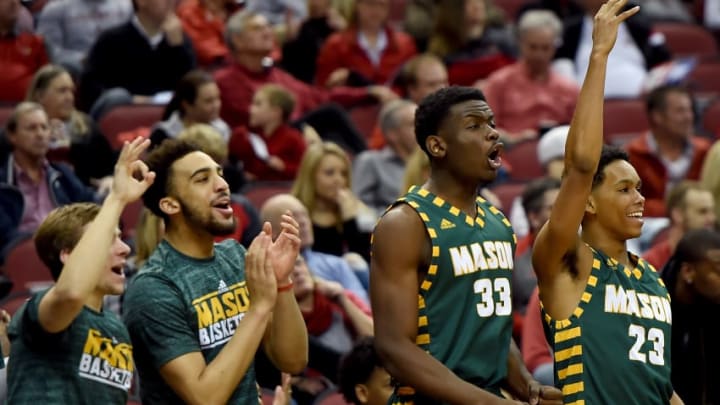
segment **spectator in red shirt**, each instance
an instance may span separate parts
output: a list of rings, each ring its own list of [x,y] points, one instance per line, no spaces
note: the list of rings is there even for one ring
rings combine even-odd
[[[501,68],[490,75],[481,87],[495,115],[495,122],[506,142],[514,143],[529,139],[538,139],[540,128],[549,128],[570,122],[580,90],[576,84],[551,70],[551,63],[562,36],[562,22],[549,10],[532,10],[524,14],[518,24],[520,56],[520,60],[514,64]]]
[[[642,193],[646,200],[644,215],[650,217],[662,217],[666,216],[665,198],[667,191],[675,184],[683,180],[698,180],[705,157],[711,145],[709,141],[694,134],[694,114],[692,97],[688,90],[675,86],[661,86],[652,91],[647,98],[647,112],[650,132],[631,141],[626,146],[630,161],[637,171],[642,181]]]
[[[250,110],[250,128],[240,127],[234,131],[230,144],[230,153],[243,163],[246,180],[275,181],[286,181],[294,179],[306,147],[302,133],[288,124],[288,119],[294,108],[295,103],[294,96],[279,85],[269,84],[263,86],[255,93]]]
[[[225,23],[229,15],[238,9],[238,2],[234,0],[183,0],[177,8],[176,13],[181,22],[184,31],[190,37],[199,65],[205,67],[217,66],[224,63],[229,53],[224,38]]]
[[[0,0],[0,102],[18,102],[24,99],[29,84],[35,72],[49,61],[45,43],[42,37],[29,32],[19,32],[17,25],[18,18],[21,6],[19,0]]]
[[[216,71],[215,78],[221,91],[222,104],[221,115],[233,128],[243,125],[248,126],[248,113],[252,98],[258,88],[265,84],[272,83],[281,85],[293,94],[297,100],[295,108],[290,117],[297,125],[299,119],[315,128],[324,139],[331,139],[341,143],[348,149],[356,153],[366,148],[364,139],[352,125],[346,113],[337,107],[325,107],[327,103],[333,102],[348,107],[375,100],[386,101],[397,97],[389,88],[381,86],[370,86],[364,89],[358,88],[338,87],[328,90],[314,87],[296,79],[283,70],[273,65],[270,56],[274,46],[273,32],[266,18],[259,14],[243,11],[231,16],[226,25],[226,38],[231,51],[232,61],[229,66]],[[323,106],[322,113],[318,111]]]
[[[407,33],[396,31],[387,25],[390,0],[356,0],[355,5],[354,20],[348,29],[331,35],[324,44],[317,59],[316,84],[331,87],[339,85],[361,86],[386,83],[405,61],[411,58],[416,52],[414,41]]]
[[[713,194],[696,181],[685,180],[679,183],[668,193],[667,204],[667,210],[671,225],[667,231],[667,237],[656,242],[641,256],[659,271],[664,267],[674,252],[677,245],[683,236],[688,232],[695,229],[714,229],[716,224],[715,205]]]

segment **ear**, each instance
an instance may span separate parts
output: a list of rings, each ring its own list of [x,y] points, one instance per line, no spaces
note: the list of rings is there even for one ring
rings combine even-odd
[[[355,394],[358,399],[360,403],[365,404],[368,402],[368,390],[366,385],[364,384],[356,384],[355,387]]]
[[[172,215],[176,214],[180,212],[180,205],[179,201],[172,197],[163,197],[159,202],[159,206],[162,212],[168,215]]]
[[[596,214],[597,212],[597,203],[592,193],[590,193],[587,200],[585,210],[588,213],[592,214]]]
[[[443,138],[439,136],[435,135],[429,135],[426,140],[426,149],[429,151],[430,155],[436,158],[441,158],[445,156],[446,152],[446,144]]]
[[[694,266],[685,262],[681,264],[679,272],[679,277],[681,281],[687,284],[693,284],[696,272]]]
[[[59,258],[61,263],[64,265],[69,257],[71,251],[66,249],[63,249],[60,253]]]

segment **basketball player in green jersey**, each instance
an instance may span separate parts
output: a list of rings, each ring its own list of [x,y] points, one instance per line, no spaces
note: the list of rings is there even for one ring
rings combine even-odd
[[[499,157],[502,147],[494,125],[492,112],[479,89],[464,87],[449,87],[432,94],[423,101],[416,112],[415,124],[417,141],[432,161],[429,181],[422,187],[414,187],[383,215],[374,232],[371,267],[371,295],[375,324],[376,348],[384,365],[397,382],[390,403],[415,404],[507,404],[518,403],[501,397],[501,388],[524,402],[560,405],[561,394],[556,388],[539,386],[528,373],[511,338],[511,305],[510,284],[515,246],[515,237],[509,222],[496,208],[476,196],[480,186],[494,180],[501,163]]]
[[[619,25],[638,11],[638,7],[623,11],[628,0],[611,0],[601,6],[594,19],[593,42],[589,65],[566,143],[565,166],[561,187],[548,221],[538,234],[533,251],[533,266],[537,274],[548,336],[554,352],[556,385],[562,389],[565,404],[612,404],[637,405],[682,404],[673,390],[670,377],[670,343],[671,313],[667,291],[653,268],[643,260],[626,251],[626,240],[640,236],[644,199],[639,190],[641,185],[638,175],[621,150],[603,147],[603,98],[607,60],[616,40]]]

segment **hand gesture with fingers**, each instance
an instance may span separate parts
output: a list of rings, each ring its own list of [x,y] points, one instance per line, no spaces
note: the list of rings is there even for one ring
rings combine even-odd
[[[155,173],[150,171],[145,163],[140,160],[140,156],[150,145],[150,140],[139,137],[130,142],[125,142],[115,167],[111,194],[125,203],[129,203],[139,199],[153,182],[155,178]]]
[[[288,283],[289,277],[293,270],[295,262],[299,253],[300,246],[299,227],[297,222],[288,210],[282,217],[281,224],[282,229],[276,240],[270,245],[269,250],[272,263],[276,277],[277,283],[284,285]],[[270,235],[273,233],[269,223],[265,223],[263,231]]]
[[[593,35],[593,52],[608,54],[612,49],[616,41],[619,24],[639,11],[639,5],[625,11],[622,11],[629,0],[609,0],[601,6],[594,18]]]
[[[269,247],[272,245],[271,235],[263,231],[255,238],[247,250],[245,264],[246,278],[251,300],[251,309],[255,309],[261,311],[271,311],[275,304],[277,296],[277,284],[271,263]]]

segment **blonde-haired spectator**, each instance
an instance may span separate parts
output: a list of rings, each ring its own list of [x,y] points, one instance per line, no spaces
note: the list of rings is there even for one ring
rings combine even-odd
[[[315,237],[314,250],[340,256],[347,252],[359,253],[368,261],[370,246],[370,233],[376,217],[374,212],[364,204],[352,193],[351,166],[350,160],[342,147],[330,142],[326,142],[309,147],[301,162],[297,177],[290,192],[308,208]]]

